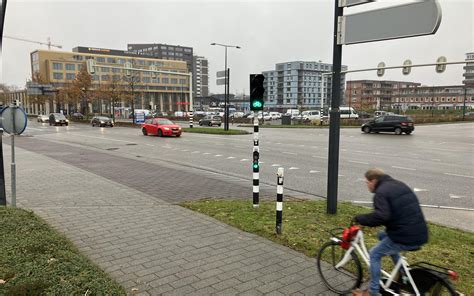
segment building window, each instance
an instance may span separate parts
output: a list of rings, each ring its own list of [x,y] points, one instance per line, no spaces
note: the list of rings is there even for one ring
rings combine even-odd
[[[119,63],[121,64],[125,64],[126,62],[126,60],[124,59],[119,59]]]
[[[105,67],[101,67],[101,72],[103,72],[107,73],[111,70],[109,70],[110,68]]]
[[[74,73],[66,73],[66,80],[74,80],[76,76]]]
[[[177,84],[177,79],[175,78],[171,78],[171,84]]]
[[[160,78],[152,78],[152,83],[160,83]]]
[[[113,75],[112,78],[114,82],[119,81],[121,80],[120,75]]]
[[[164,84],[168,84],[169,83],[169,79],[167,78],[162,78],[162,83]]]
[[[101,78],[102,81],[109,81],[110,80],[110,76],[108,75],[102,75]]]
[[[63,78],[63,74],[61,73],[53,73],[53,79],[60,80],[64,79]]]
[[[180,79],[180,82],[178,83],[182,84],[186,84],[186,79]]]
[[[143,77],[142,80],[144,83],[150,83],[151,80],[150,77]]]
[[[121,70],[122,69],[116,68],[112,68],[112,72],[115,73],[119,73]]]
[[[56,70],[62,70],[63,68],[63,64],[61,63],[53,63],[53,69]]]
[[[107,63],[116,63],[116,62],[115,58],[107,58]]]
[[[75,64],[66,64],[66,70],[76,71],[75,70]]]
[[[97,81],[99,81],[99,76],[97,75],[92,75],[92,80]]]

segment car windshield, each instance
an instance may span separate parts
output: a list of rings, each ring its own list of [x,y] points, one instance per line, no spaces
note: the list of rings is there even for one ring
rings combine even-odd
[[[163,125],[170,125],[174,124],[173,122],[167,119],[159,119],[158,122],[158,124]]]
[[[100,120],[106,121],[111,119],[107,118],[109,117],[96,117]]]
[[[221,117],[219,116],[213,116],[213,119],[216,120],[221,120]]]
[[[61,114],[55,114],[54,117],[55,115],[55,119],[65,119],[65,116]]]

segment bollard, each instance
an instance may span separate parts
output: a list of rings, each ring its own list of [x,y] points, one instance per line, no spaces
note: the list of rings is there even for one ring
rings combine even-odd
[[[259,140],[258,136],[259,128],[258,113],[254,111],[254,136],[253,143],[254,141],[253,154],[253,166],[252,164],[253,172],[253,207],[255,208],[259,207]]]
[[[277,234],[281,234],[282,228],[282,219],[283,199],[283,186],[284,172],[284,168],[279,167],[281,168],[278,168],[277,177],[277,193],[276,214],[276,232]]]
[[[189,116],[189,124],[190,128],[193,128],[193,111],[190,111]]]

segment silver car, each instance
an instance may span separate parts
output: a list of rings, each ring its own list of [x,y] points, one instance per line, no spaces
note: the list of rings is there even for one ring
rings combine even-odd
[[[49,116],[47,115],[38,115],[37,120],[37,122],[44,123],[48,123],[49,121]]]

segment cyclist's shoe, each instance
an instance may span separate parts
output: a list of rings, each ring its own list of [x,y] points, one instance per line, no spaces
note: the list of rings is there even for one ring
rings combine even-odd
[[[371,294],[368,290],[364,290],[356,289],[354,290],[352,290],[352,296],[371,296]]]

